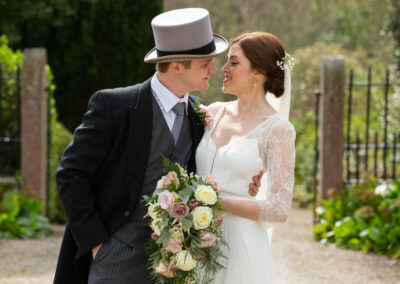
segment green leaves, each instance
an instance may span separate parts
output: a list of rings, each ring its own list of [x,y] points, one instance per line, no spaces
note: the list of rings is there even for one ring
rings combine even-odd
[[[192,214],[189,214],[189,215],[185,217],[186,218],[180,220],[180,222],[182,225],[182,229],[187,232],[189,232],[189,231],[193,224],[192,219]]]
[[[178,194],[179,198],[183,201],[181,202],[187,203],[190,198],[192,195],[192,190],[188,187],[183,188],[180,192],[179,190]]]
[[[36,238],[40,237],[43,233],[51,233],[52,231],[47,218],[41,215],[44,208],[43,204],[40,201],[29,198],[18,190],[14,189],[12,190],[6,190],[4,195],[0,197],[0,238],[5,238],[9,239],[14,238],[29,238],[33,237]]]

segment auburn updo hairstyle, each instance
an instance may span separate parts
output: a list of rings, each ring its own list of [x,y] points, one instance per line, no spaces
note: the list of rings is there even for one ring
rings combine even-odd
[[[277,61],[281,61],[285,56],[285,51],[283,46],[279,39],[272,34],[264,32],[253,32],[243,34],[231,40],[230,46],[237,43],[242,49],[244,54],[250,62],[252,70],[256,70],[266,76],[266,80],[264,84],[264,91],[272,93],[277,97],[283,96],[284,90],[284,71],[277,65]]]

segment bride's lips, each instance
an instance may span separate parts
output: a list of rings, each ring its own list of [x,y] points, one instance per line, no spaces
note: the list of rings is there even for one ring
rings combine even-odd
[[[226,75],[223,81],[223,83],[225,83],[231,80],[231,77],[227,76]]]

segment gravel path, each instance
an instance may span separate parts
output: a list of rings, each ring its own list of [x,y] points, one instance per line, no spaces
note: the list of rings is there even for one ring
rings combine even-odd
[[[326,246],[313,241],[312,236],[311,215],[309,211],[301,209],[293,209],[287,223],[276,225],[274,230],[272,244],[277,283],[294,283],[298,284],[307,283],[330,283],[351,284],[400,283],[400,260],[394,260],[384,256],[380,256],[354,251],[340,249],[333,246]],[[63,231],[63,226],[54,226],[55,232],[52,236],[45,237],[39,240],[0,240],[0,284],[7,283],[37,283],[43,284],[52,282]]]

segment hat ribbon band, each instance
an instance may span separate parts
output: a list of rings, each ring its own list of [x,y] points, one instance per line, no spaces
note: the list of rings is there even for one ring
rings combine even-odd
[[[192,55],[203,55],[212,53],[216,48],[214,40],[214,38],[211,42],[201,47],[189,50],[177,51],[163,51],[156,48],[158,57],[177,54],[181,55],[185,54]]]

